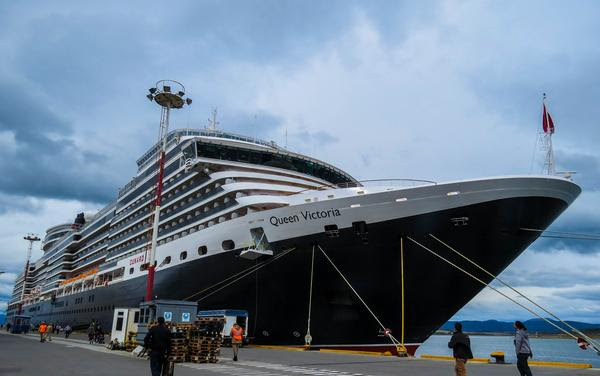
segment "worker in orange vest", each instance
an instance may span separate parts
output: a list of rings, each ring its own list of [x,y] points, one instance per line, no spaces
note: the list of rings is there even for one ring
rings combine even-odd
[[[244,329],[238,325],[237,321],[231,329],[230,333],[233,352],[234,357],[233,358],[234,362],[238,360],[237,355],[238,355],[239,347],[242,345],[244,333]]]
[[[40,342],[45,342],[46,333],[47,329],[47,325],[46,325],[45,321],[41,321],[43,322],[39,325],[38,331],[40,334]]]

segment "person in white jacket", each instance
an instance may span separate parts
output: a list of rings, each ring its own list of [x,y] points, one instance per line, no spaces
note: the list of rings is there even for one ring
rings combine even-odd
[[[528,365],[528,358],[533,357],[528,335],[527,333],[527,329],[523,323],[517,320],[514,324],[515,329],[517,330],[514,341],[517,358],[517,367],[519,371],[521,376],[532,376],[531,370]]]

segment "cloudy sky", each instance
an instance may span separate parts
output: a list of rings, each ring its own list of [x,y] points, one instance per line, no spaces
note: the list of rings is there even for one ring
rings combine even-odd
[[[259,1],[116,2],[0,2],[0,182],[0,271],[0,310],[5,308],[16,274],[22,269],[26,252],[25,232],[42,234],[50,225],[73,220],[76,212],[97,210],[115,197],[117,190],[135,174],[135,161],[157,138],[158,109],[145,99],[146,90],[159,78],[182,80],[194,104],[172,116],[172,127],[204,127],[212,109],[218,106],[221,129],[277,141],[293,149],[333,163],[358,178],[419,178],[439,181],[495,175],[540,173],[542,153],[534,148],[540,124],[542,93],[546,91],[557,131],[554,139],[559,170],[577,170],[576,180],[584,189],[579,199],[551,228],[558,231],[600,233],[600,85],[599,2],[508,1]],[[543,239],[533,244],[502,276],[565,318],[600,323],[600,242]],[[456,319],[526,319],[531,316],[516,306],[497,303],[504,299],[486,290],[457,314]],[[38,244],[33,257],[41,255]]]

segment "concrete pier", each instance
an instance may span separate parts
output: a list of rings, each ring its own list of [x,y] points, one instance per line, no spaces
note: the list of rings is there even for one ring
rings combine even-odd
[[[218,364],[177,364],[175,370],[177,376],[205,375],[210,376],[243,376],[251,374],[255,376],[374,376],[416,375],[422,376],[453,375],[453,362],[410,358],[350,354],[335,352],[301,351],[268,348],[244,348],[240,350],[240,361],[235,362],[231,360],[231,348],[222,348]],[[14,335],[0,332],[0,375],[6,376],[69,375],[93,376],[106,375],[116,376],[149,375],[149,361],[137,358],[126,352],[108,350],[101,345],[91,345],[76,335],[74,338],[53,337],[52,342],[40,343],[37,335]],[[470,376],[512,376],[518,373],[515,365],[501,365],[473,363],[468,363],[468,372]],[[575,369],[532,366],[534,375],[555,376],[600,375],[596,369]]]

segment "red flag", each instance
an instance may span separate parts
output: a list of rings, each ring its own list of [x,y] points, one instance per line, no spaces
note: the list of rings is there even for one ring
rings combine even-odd
[[[544,133],[550,133],[550,134],[554,133],[555,129],[553,121],[549,113],[550,112],[547,112],[545,104],[543,106],[543,129]]]

